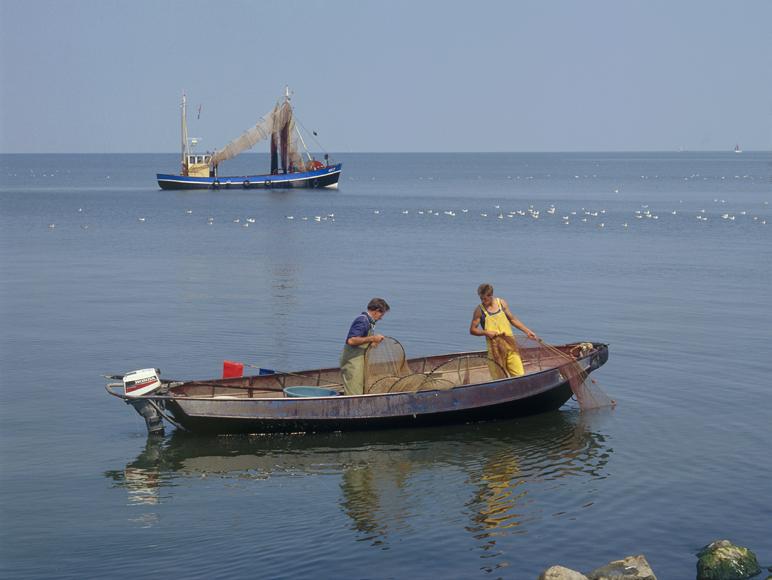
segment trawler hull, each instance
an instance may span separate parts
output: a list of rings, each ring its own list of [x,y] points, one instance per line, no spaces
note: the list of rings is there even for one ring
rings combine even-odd
[[[253,175],[241,176],[193,177],[170,174],[157,174],[157,180],[161,189],[168,190],[209,189],[279,189],[302,188],[337,188],[342,166],[340,163],[312,171],[282,174]]]

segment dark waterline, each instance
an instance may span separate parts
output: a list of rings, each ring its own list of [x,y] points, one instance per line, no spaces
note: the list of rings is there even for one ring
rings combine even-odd
[[[770,426],[769,395],[772,260],[770,154],[747,153],[339,155],[344,170],[339,191],[243,192],[159,192],[154,173],[176,170],[177,155],[0,155],[0,383],[2,576],[36,578],[130,577],[172,571],[186,577],[403,577],[420,576],[533,578],[554,562],[585,571],[623,555],[645,553],[659,578],[693,578],[696,548],[724,536],[755,550],[762,563],[772,562],[768,539]],[[161,441],[148,441],[139,415],[104,392],[100,375],[155,365],[174,378],[216,377],[225,358],[288,370],[335,365],[348,324],[374,294],[386,297],[393,309],[378,328],[404,343],[409,356],[481,348],[467,332],[478,283],[489,280],[525,322],[550,341],[597,340],[611,343],[611,358],[596,377],[619,404],[615,411],[581,415],[573,402],[559,412],[521,420],[415,431],[296,436],[203,438],[173,432]],[[266,167],[267,156],[247,154],[227,168],[234,175]]]

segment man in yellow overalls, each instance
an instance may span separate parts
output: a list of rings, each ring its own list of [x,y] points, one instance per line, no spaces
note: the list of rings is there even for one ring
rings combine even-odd
[[[367,348],[372,344],[378,344],[385,338],[381,335],[373,333],[375,323],[383,317],[390,308],[383,298],[374,298],[367,304],[367,311],[359,315],[352,323],[343,348],[340,359],[340,369],[346,395],[360,395],[364,393],[365,370],[365,356]]]
[[[533,340],[539,340],[537,336],[516,317],[511,312],[506,301],[493,295],[493,287],[489,284],[481,284],[478,288],[478,292],[481,302],[474,311],[469,333],[476,336],[485,336],[489,358],[494,358],[490,340],[500,335],[513,337],[512,324]],[[516,350],[509,350],[506,356],[506,371],[509,376],[519,376],[524,374],[524,369],[522,361]]]

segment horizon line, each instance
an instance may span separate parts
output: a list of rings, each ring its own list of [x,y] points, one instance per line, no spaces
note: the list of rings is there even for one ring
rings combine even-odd
[[[473,155],[480,154],[626,154],[651,153],[734,153],[738,154],[747,153],[772,153],[772,149],[744,149],[740,152],[736,152],[732,149],[645,149],[603,150],[533,150],[527,151],[523,150],[507,151],[328,151],[329,154],[341,155],[376,154],[380,155],[427,154]],[[0,155],[168,155],[180,155],[180,151],[164,151],[148,152],[124,151],[112,152],[78,151],[59,152],[54,151],[50,152],[0,152]],[[267,155],[267,152],[248,151],[238,155]],[[212,153],[210,152],[202,152],[199,154]]]

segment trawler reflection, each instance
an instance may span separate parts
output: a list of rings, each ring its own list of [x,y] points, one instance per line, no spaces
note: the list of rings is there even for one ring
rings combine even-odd
[[[484,551],[495,545],[497,535],[525,533],[529,519],[542,517],[531,505],[550,482],[578,477],[595,479],[603,477],[612,451],[602,434],[590,426],[597,418],[563,412],[507,421],[433,429],[292,436],[199,437],[176,431],[167,439],[149,439],[143,452],[122,470],[110,471],[104,475],[128,491],[130,503],[159,504],[185,479],[212,476],[253,480],[258,485],[273,485],[267,480],[284,475],[334,476],[340,478],[339,508],[348,515],[360,540],[378,545],[389,541],[389,536],[411,530],[416,519],[452,511],[464,513],[462,527],[478,541]]]

